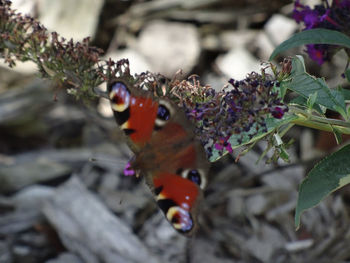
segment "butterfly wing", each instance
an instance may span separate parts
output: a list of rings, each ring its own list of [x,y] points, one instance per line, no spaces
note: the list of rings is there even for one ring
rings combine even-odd
[[[154,128],[154,122],[157,116],[158,104],[150,97],[141,90],[138,90],[127,85],[127,81],[123,79],[116,79],[107,84],[108,93],[112,109],[117,123],[124,132],[129,137],[128,143],[130,147],[135,153],[140,151],[146,144],[151,139]]]
[[[128,144],[135,154],[135,158],[132,164],[133,169],[138,170],[145,175],[146,181],[154,194],[158,204],[168,220],[177,231],[186,234],[192,234],[197,226],[197,216],[198,204],[202,197],[202,191],[206,185],[209,165],[203,148],[195,138],[193,131],[193,125],[186,117],[184,112],[174,104],[166,100],[156,100],[149,92],[141,90],[131,85],[123,79],[117,78],[108,83],[108,91],[115,119],[129,139]]]

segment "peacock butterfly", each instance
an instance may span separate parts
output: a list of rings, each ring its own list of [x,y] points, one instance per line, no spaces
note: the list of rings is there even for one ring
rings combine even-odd
[[[147,183],[154,195],[158,205],[163,212],[166,218],[177,231],[186,235],[190,235],[194,233],[198,226],[197,220],[198,206],[203,196],[203,190],[206,186],[209,167],[205,152],[200,142],[196,140],[192,124],[187,118],[182,109],[166,98],[155,98],[150,91],[143,90],[130,78],[123,76],[110,79],[107,84],[108,94],[116,122],[127,136],[127,143],[135,155],[130,164],[132,169],[144,176]]]

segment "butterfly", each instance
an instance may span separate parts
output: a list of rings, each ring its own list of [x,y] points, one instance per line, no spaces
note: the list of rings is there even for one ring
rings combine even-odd
[[[141,89],[132,77],[121,76],[111,78],[107,84],[107,90],[112,110],[117,123],[126,136],[128,145],[135,155],[130,164],[132,169],[139,172],[145,179],[152,192],[159,207],[175,230],[190,237],[198,227],[197,216],[200,202],[203,197],[203,191],[206,187],[209,164],[203,147],[195,137],[193,124],[187,118],[184,111],[171,101],[165,98],[157,98],[149,91]]]

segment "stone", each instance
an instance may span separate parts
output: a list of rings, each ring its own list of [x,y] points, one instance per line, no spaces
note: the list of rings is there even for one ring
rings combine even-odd
[[[140,34],[139,40],[137,44],[139,50],[151,65],[150,71],[155,72],[159,72],[167,77],[172,78],[179,69],[182,69],[184,74],[188,74],[196,64],[201,50],[199,35],[195,26],[190,24],[160,21],[156,20],[151,22],[144,27]]]
[[[232,190],[228,195],[227,213],[229,217],[234,218],[240,217],[240,216],[244,215],[245,210],[243,209],[245,208],[244,201],[245,201],[243,196],[242,195],[242,190]]]
[[[162,212],[158,211],[156,214],[146,221],[142,228],[142,232],[144,237],[144,241],[150,248],[154,254],[160,255],[162,263],[163,262],[175,263],[180,262],[185,262],[185,258],[187,243],[187,238],[184,236],[177,233],[165,218]]]
[[[34,15],[35,13],[37,3],[38,5],[38,0],[11,0],[12,4],[11,8],[23,14]]]
[[[21,190],[14,195],[11,199],[12,203],[16,206],[17,209],[25,208],[29,209],[40,209],[41,206],[46,199],[50,197],[54,194],[54,189],[51,187],[39,185],[31,185]]]
[[[297,189],[304,176],[305,172],[305,170],[301,165],[299,166],[294,166],[289,168],[285,168],[280,170],[274,171],[262,177],[261,180],[267,185],[271,187],[276,189],[295,190]]]
[[[13,262],[13,258],[12,251],[9,250],[10,244],[5,240],[1,240],[0,243],[0,262]]]
[[[129,60],[130,68],[130,72],[132,75],[137,74],[139,74],[143,72],[150,71],[152,66],[151,64],[145,57],[140,50],[136,50],[132,48],[128,48],[128,49],[119,50],[115,50],[106,54],[105,59],[111,58],[112,60],[117,61],[121,59],[127,59]],[[106,91],[106,86],[104,83],[102,89]]]
[[[222,47],[225,50],[229,50],[235,47],[246,47],[250,42],[254,40],[258,31],[254,30],[242,30],[236,31],[238,30],[231,30],[233,31],[226,30],[228,31],[223,31],[219,36]]]
[[[67,39],[73,38],[76,41],[80,41],[84,38],[89,37],[94,37],[97,28],[99,17],[104,1],[102,0],[77,0],[73,1],[67,0],[56,1],[46,0],[40,0],[38,6],[39,20],[48,30],[57,32],[61,36]]]
[[[258,60],[249,52],[245,48],[241,47],[237,47],[232,49],[227,53],[218,57],[216,60],[216,63],[221,72],[225,74],[229,78],[233,78],[239,80],[244,79],[248,73],[254,71],[260,73],[260,64]]]
[[[12,7],[19,12],[33,16],[37,13],[37,19],[50,31],[56,31],[61,36],[67,39],[73,38],[76,41],[80,41],[84,38],[89,37],[94,37],[97,28],[99,17],[104,1],[102,0],[78,0],[74,1],[64,0],[59,1],[43,0],[14,0]]]
[[[83,263],[83,262],[77,255],[70,253],[65,252],[65,253],[60,254],[57,258],[46,261],[46,263]]]
[[[228,84],[228,79],[223,79],[222,76],[219,76],[215,74],[212,72],[206,72],[202,77],[203,79],[202,84],[209,85],[210,85],[210,87],[214,89],[218,92],[222,90],[224,86]]]
[[[217,253],[217,249],[216,247],[217,245],[214,240],[209,239],[197,238],[195,243],[194,241],[192,245],[191,258],[190,262],[212,263],[215,262],[225,263],[240,262],[238,261],[233,261],[231,257],[231,259],[222,257],[222,256],[218,257]]]
[[[152,255],[148,249],[131,230],[129,225],[127,225],[110,211],[106,207],[97,197],[88,191],[80,180],[76,177],[72,177],[70,180],[58,187],[53,197],[48,199],[43,208],[43,212],[51,224],[57,231],[64,246],[81,257],[83,261],[92,263],[103,262],[109,263],[120,262],[132,263],[133,262],[142,262],[146,259],[150,262],[160,262],[156,256]]]
[[[251,42],[252,47],[256,50],[256,52],[260,58],[264,60],[268,60],[274,49],[275,49],[276,45],[274,45],[268,35],[263,31],[262,31],[258,33],[254,40],[254,41]]]
[[[258,195],[253,195],[247,198],[246,202],[245,203],[245,208],[248,214],[256,215],[260,215],[264,213],[268,207],[269,203],[269,201],[267,197],[265,195],[261,194],[256,194]]]
[[[274,45],[278,45],[289,38],[296,31],[298,27],[297,23],[292,19],[279,14],[274,14],[268,21],[265,25],[264,28],[266,33]]]
[[[285,245],[286,241],[285,239],[277,229],[267,224],[261,224],[258,229],[258,233],[252,236],[245,244],[248,251],[257,258],[263,262],[274,262],[270,259],[272,259],[273,253],[277,248],[281,248]]]
[[[27,74],[28,76],[31,75],[35,74],[38,72],[38,68],[36,64],[34,62],[30,61],[22,62],[17,60],[16,62],[16,66],[9,68],[7,63],[5,63],[2,59],[0,62],[0,67],[2,67],[8,69],[9,69],[14,72],[24,75],[24,78]]]
[[[70,167],[48,159],[43,156],[36,159],[31,160],[27,162],[19,163],[14,164],[16,165],[2,166],[0,168],[0,192],[7,192],[19,189],[23,187],[31,184],[48,180],[69,174],[71,171]]]
[[[244,165],[251,174],[255,174],[255,175],[263,173],[273,168],[274,167],[270,164],[267,164],[262,160],[257,163],[258,160],[260,156],[261,155],[253,151],[249,151],[248,153],[243,156],[239,159],[240,164]],[[265,149],[266,146],[262,145],[263,146],[262,149]]]
[[[97,106],[97,110],[99,114],[103,117],[107,118],[111,118],[113,116],[113,112],[111,108],[109,99],[104,98],[100,98]]]

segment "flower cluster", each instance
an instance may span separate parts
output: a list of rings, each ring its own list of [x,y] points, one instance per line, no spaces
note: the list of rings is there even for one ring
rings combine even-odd
[[[71,40],[67,42],[64,38],[60,38],[56,32],[49,34],[46,28],[40,23],[30,16],[24,16],[19,13],[15,13],[11,8],[11,2],[6,0],[0,0],[0,58],[4,58],[5,62],[11,67],[15,66],[15,61],[33,61],[39,68],[39,70],[43,77],[54,79],[57,83],[62,83],[73,88],[78,96],[82,93],[93,96],[91,92],[91,87],[96,86],[104,81],[101,68],[96,68],[102,50],[89,46],[89,39],[87,38],[80,42],[75,43]]]
[[[283,117],[288,108],[281,100],[277,91],[279,84],[272,76],[265,74],[260,74],[253,72],[247,76],[244,80],[239,80],[229,79],[230,86],[226,86],[222,91],[218,92],[209,87],[202,87],[192,78],[183,82],[172,83],[173,87],[171,93],[177,95],[188,116],[196,125],[196,133],[200,139],[206,150],[210,158],[214,149],[222,153],[227,152],[232,153],[232,146],[229,142],[231,135],[240,135],[242,139],[237,139],[240,144],[244,135],[246,135],[250,138],[254,137],[258,132],[267,132],[266,118],[270,116],[279,119]]]
[[[350,0],[333,0],[331,6],[326,0],[320,5],[315,5],[313,9],[306,5],[301,4],[300,0],[296,0],[294,5],[293,16],[297,23],[303,22],[305,26],[305,30],[317,28],[322,28],[327,29],[336,30],[345,34],[350,35],[349,19],[350,17]],[[306,51],[309,55],[309,57],[315,61],[320,65],[329,60],[334,55],[338,48],[338,47],[333,45],[319,44],[309,44]]]
[[[241,144],[243,136],[248,136],[250,139],[260,132],[267,132],[266,120],[269,116],[280,120],[289,109],[282,101],[278,93],[279,82],[273,76],[266,74],[263,69],[262,74],[253,72],[247,76],[244,80],[239,80],[230,79],[228,85],[222,90],[218,92],[213,89],[209,86],[201,86],[199,81],[196,75],[192,75],[186,80],[179,80],[175,78],[171,81],[167,81],[163,75],[146,72],[132,77],[130,73],[128,60],[122,60],[115,63],[111,63],[108,70],[114,75],[121,76],[125,78],[132,78],[132,82],[137,86],[143,89],[147,89],[156,96],[165,96],[184,109],[187,116],[195,125],[195,133],[205,148],[209,159],[215,149],[220,155],[226,152],[232,153],[235,145],[231,145],[230,138],[233,135],[241,136],[237,143]],[[280,74],[288,74],[290,67],[290,63],[285,63]]]

